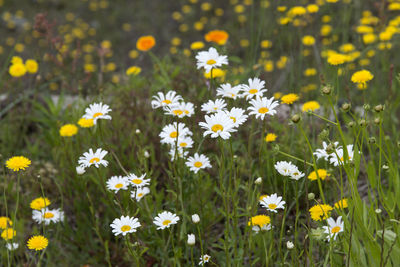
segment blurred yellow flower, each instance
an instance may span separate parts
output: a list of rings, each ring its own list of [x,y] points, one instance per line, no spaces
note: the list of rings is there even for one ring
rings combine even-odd
[[[49,199],[47,198],[40,197],[31,201],[30,206],[30,208],[36,210],[40,210],[50,205],[51,203]]]
[[[229,37],[229,35],[226,31],[220,30],[215,30],[208,32],[204,37],[207,42],[214,42],[218,44],[219,45],[224,45]]]
[[[327,60],[330,65],[334,65],[334,66],[342,64],[346,62],[347,60],[347,56],[342,54],[336,53],[332,53],[334,54],[329,55]]]
[[[5,229],[9,227],[10,226],[12,226],[12,222],[10,218],[2,216],[1,218],[0,216],[0,229]]]
[[[38,70],[39,65],[38,64],[36,60],[31,59],[27,59],[25,62],[25,67],[27,71],[28,72],[32,74],[36,73]]]
[[[201,49],[204,47],[204,43],[200,41],[196,41],[198,42],[193,42],[190,47],[192,50],[196,50]]]
[[[70,137],[76,135],[78,131],[78,127],[76,125],[72,124],[66,124],[61,127],[59,131],[60,136],[65,137]]]
[[[212,77],[215,78],[222,77],[222,78],[226,75],[226,71],[216,68],[215,68],[213,69],[212,70]],[[207,79],[211,79],[211,71],[209,72],[204,74],[204,77]]]
[[[273,133],[268,133],[265,138],[265,141],[268,142],[274,142],[276,139],[277,137],[278,136]]]
[[[299,99],[299,96],[297,94],[291,93],[289,94],[283,95],[281,98],[282,103],[288,104],[292,104]]]
[[[78,124],[80,127],[85,128],[89,128],[93,126],[94,126],[94,122],[93,119],[91,119],[81,118],[80,120],[79,118]]]
[[[333,209],[330,205],[324,204],[317,204],[310,208],[309,211],[312,219],[316,221],[321,221],[322,219],[324,220],[330,217],[330,214]]]
[[[137,66],[133,66],[129,67],[126,71],[126,75],[131,76],[129,75],[134,75],[134,76],[138,75],[141,71],[141,68]]]
[[[8,228],[4,230],[3,231],[1,235],[2,238],[7,241],[8,240],[12,239],[16,235],[16,231],[15,230],[11,228]]]
[[[348,208],[348,199],[346,198],[344,198],[338,201],[334,204],[335,208],[340,209]]]
[[[303,45],[307,46],[311,46],[315,44],[315,38],[313,36],[307,35],[303,37],[302,40]]]
[[[136,44],[136,48],[141,51],[148,51],[153,47],[155,46],[156,42],[155,38],[153,36],[149,35],[147,36],[143,36],[139,38]]]
[[[302,107],[302,111],[304,112],[309,111],[314,111],[320,108],[320,106],[318,102],[316,101],[307,101],[309,102],[305,102]]]
[[[22,63],[14,63],[16,64],[12,64],[9,68],[9,74],[14,77],[20,77],[25,75],[27,70],[26,69],[25,65]]]
[[[365,89],[366,87],[367,82],[371,81],[374,77],[374,75],[370,72],[367,70],[362,70],[354,73],[351,78],[351,81],[358,84],[360,89]]]
[[[317,180],[317,174],[318,172],[318,176],[321,180],[325,180],[330,174],[324,169],[319,169],[318,168],[317,173],[314,171],[309,174],[308,179],[311,180]]]

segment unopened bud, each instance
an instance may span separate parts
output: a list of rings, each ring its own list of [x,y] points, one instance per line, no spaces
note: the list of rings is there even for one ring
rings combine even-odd
[[[350,110],[351,108],[351,104],[349,103],[344,103],[342,106],[342,110],[346,112]]]
[[[136,129],[135,133],[138,134],[142,133],[141,132],[140,129]]]
[[[381,209],[377,208],[376,210],[375,208],[375,213],[379,214],[383,211]]]
[[[315,199],[315,194],[313,193],[309,193],[308,196],[308,200],[312,200]]]
[[[255,181],[254,183],[257,185],[260,185],[262,182],[262,178],[260,177],[258,177]]]
[[[144,151],[144,157],[149,158],[150,156],[149,152],[147,151],[148,150]]]
[[[191,246],[194,245],[195,245],[195,235],[193,234],[188,234],[188,237],[187,244]]]
[[[383,165],[382,168],[384,170],[388,170],[389,168],[389,166],[385,165]]]
[[[329,136],[329,131],[328,129],[324,129],[319,135],[319,138],[322,140],[326,140]]]
[[[300,115],[296,114],[291,117],[291,121],[294,123],[298,123],[299,122],[301,118]]]
[[[366,121],[363,119],[362,118],[359,122],[359,125],[362,127],[366,126]]]
[[[286,244],[288,249],[293,249],[294,247],[294,246],[293,242],[289,241],[288,240]]]
[[[380,105],[382,104],[378,105],[374,107],[374,111],[378,113],[384,110],[384,105]]]
[[[374,119],[374,123],[377,125],[379,125],[381,123],[381,119],[378,117]]]
[[[365,111],[369,111],[370,109],[370,105],[368,104],[364,104],[363,107]]]
[[[326,147],[325,151],[329,154],[332,154],[335,150],[335,148],[333,144],[331,143]]]
[[[351,122],[348,123],[348,127],[351,128],[355,126],[355,123],[351,121]]]
[[[331,94],[333,90],[332,91],[332,86],[328,84],[328,85],[323,86],[321,90],[321,93],[325,95],[329,95]]]
[[[376,138],[375,137],[371,137],[368,139],[368,143],[371,144],[375,144],[376,142]]]
[[[192,222],[196,224],[200,222],[200,218],[198,214],[193,214],[192,217]]]

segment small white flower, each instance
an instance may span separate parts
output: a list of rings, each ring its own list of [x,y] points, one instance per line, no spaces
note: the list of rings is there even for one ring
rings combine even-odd
[[[261,117],[262,121],[267,114],[272,116],[276,114],[276,112],[275,108],[279,105],[277,101],[274,101],[274,96],[269,99],[266,97],[262,97],[262,98],[257,96],[257,98],[250,101],[251,106],[247,108],[250,112],[249,115],[255,115],[257,119]]]
[[[293,242],[289,241],[287,241],[286,245],[288,249],[293,249],[294,247],[294,246]]]
[[[195,235],[193,234],[188,234],[188,237],[187,244],[191,246],[194,245],[195,245]]]
[[[205,122],[200,122],[199,124],[202,128],[206,130],[202,136],[206,136],[210,134],[212,138],[215,138],[220,137],[223,139],[229,139],[231,135],[231,133],[237,131],[234,127],[234,125],[233,121],[227,114],[223,112],[219,112],[210,116],[206,115],[205,118]]]
[[[150,193],[150,191],[149,187],[140,187],[142,188],[138,188],[134,191],[131,191],[131,198],[135,199],[139,202],[144,196]]]
[[[248,117],[249,116],[245,115],[245,110],[244,110],[240,108],[236,108],[234,107],[229,111],[225,111],[226,114],[233,120],[234,126],[234,127],[238,127],[244,123],[247,119]]]
[[[277,209],[284,209],[285,201],[282,201],[282,197],[280,196],[278,197],[276,193],[273,194],[263,198],[260,202],[261,206],[265,207],[268,210],[272,212],[277,213]]]
[[[112,177],[108,179],[106,183],[107,189],[114,191],[116,194],[120,189],[123,190],[127,190],[128,188],[129,183],[126,177],[118,176],[112,176]]]
[[[95,151],[94,153],[92,149],[89,149],[89,152],[85,152],[78,160],[78,164],[85,168],[94,165],[97,169],[101,165],[107,167],[109,162],[103,159],[107,154],[108,152],[100,148]]]
[[[140,129],[136,129],[135,132],[136,134],[140,134],[141,133]]]
[[[254,183],[257,185],[260,185],[262,182],[262,178],[260,177],[258,177],[255,181]]]
[[[217,96],[221,96],[226,98],[237,99],[239,96],[240,98],[240,92],[242,91],[242,87],[240,85],[232,87],[231,84],[227,83],[223,84],[222,83],[218,89],[217,87]]]
[[[142,176],[137,176],[133,173],[130,173],[126,178],[130,184],[137,188],[143,187],[150,184],[150,179],[144,179],[146,176],[146,174],[140,175]]]
[[[168,228],[172,225],[177,223],[178,222],[180,218],[175,214],[172,213],[168,211],[164,211],[160,213],[154,218],[153,224],[154,223],[157,227],[158,225],[157,230]]]
[[[180,103],[176,103],[172,104],[165,108],[166,113],[164,114],[175,116],[179,118],[187,117],[191,117],[194,113],[194,107],[193,103],[187,102],[188,103],[182,102],[178,102]]]
[[[101,103],[92,103],[94,104],[90,104],[88,108],[85,109],[85,115],[83,115],[83,118],[88,119],[93,119],[93,123],[96,124],[98,119],[104,119],[111,120],[111,116],[106,114],[113,110],[111,110],[108,105]]]
[[[296,166],[296,170],[294,170],[290,176],[290,178],[294,180],[298,180],[303,177],[305,176],[305,174],[298,170]]]
[[[149,158],[150,156],[149,152],[146,150],[144,152],[144,156],[145,158]]]
[[[343,217],[339,216],[336,221],[332,218],[331,217],[327,219],[328,226],[323,226],[323,229],[325,229],[324,233],[328,234],[327,239],[329,241],[330,241],[332,237],[335,241],[338,234],[339,233],[344,231],[344,222],[342,222],[342,218]]]
[[[51,210],[47,208],[43,208],[42,210],[33,210],[32,213],[32,219],[38,223],[40,224],[43,223],[48,226],[51,222],[56,223],[64,220],[64,212],[59,209],[55,209]]]
[[[262,97],[265,91],[266,93],[267,89],[264,88],[265,84],[265,81],[261,81],[259,78],[255,78],[253,79],[248,79],[248,85],[244,84],[241,85],[241,88],[243,92],[242,95],[242,97],[246,97],[246,100],[250,99],[256,96],[258,97]]]
[[[155,99],[151,101],[151,105],[153,109],[156,109],[162,107],[164,108],[173,104],[175,104],[184,99],[174,91],[169,91],[165,96],[164,93],[160,92],[157,93],[157,96],[153,96],[153,99]]]
[[[137,228],[141,226],[141,225],[137,218],[126,216],[121,216],[121,218],[116,218],[110,225],[115,236],[117,236],[121,234],[124,236],[129,233],[137,232]]]
[[[6,248],[10,251],[12,251],[18,249],[19,245],[18,243],[10,242],[6,244]]]
[[[206,103],[202,104],[201,109],[201,111],[203,111],[207,113],[207,114],[214,113],[225,110],[226,104],[224,100],[222,99],[217,99],[214,101],[210,100]]]
[[[204,256],[203,254],[200,258],[200,260],[199,265],[203,265],[203,267],[205,263],[209,262],[209,261],[211,257],[212,256],[210,256],[206,254]]]
[[[203,51],[199,52],[196,56],[197,62],[197,69],[204,68],[206,72],[210,72],[212,68],[217,68],[228,64],[228,60],[226,55],[219,55],[219,54],[215,48],[211,47],[208,51]]]
[[[198,214],[193,214],[192,217],[192,222],[196,224],[200,222],[200,218]]]
[[[342,147],[336,149],[336,153],[334,153],[330,154],[330,164],[331,162],[334,166],[338,166],[340,164],[344,164],[344,151]],[[348,161],[352,161],[354,156],[353,145],[347,145]]]
[[[79,165],[79,166],[76,167],[76,171],[78,175],[81,175],[85,173],[86,171],[84,167]]]
[[[189,136],[185,136],[183,137],[179,137],[177,141],[177,144],[179,149],[185,149],[192,148],[194,143],[192,138]],[[176,143],[172,144],[172,148],[175,148],[175,144]]]
[[[297,167],[293,164],[291,162],[283,161],[278,161],[274,166],[277,171],[283,176],[291,176],[293,172],[295,172],[297,169]]]
[[[188,166],[192,172],[196,173],[201,169],[207,168],[211,168],[212,167],[209,160],[205,155],[201,154],[195,153],[193,157],[189,157],[186,162],[186,166]]]
[[[161,138],[161,143],[174,144],[176,143],[178,137],[183,137],[188,135],[192,136],[192,132],[188,129],[184,123],[179,123],[175,122],[175,123],[164,126],[161,133],[159,135]]]

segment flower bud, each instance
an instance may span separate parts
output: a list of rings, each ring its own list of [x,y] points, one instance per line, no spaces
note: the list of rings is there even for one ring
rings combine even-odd
[[[359,122],[359,125],[362,127],[366,126],[366,121],[363,119],[362,118]]]
[[[376,142],[376,138],[375,137],[371,137],[368,139],[368,143],[371,144],[375,144]]]
[[[368,104],[364,104],[363,107],[365,111],[369,111],[370,109],[370,105]]]
[[[326,147],[325,151],[329,154],[332,154],[335,150],[335,148],[333,144],[331,143]]]
[[[141,132],[140,129],[136,129],[135,133],[138,134],[142,133]]]
[[[389,168],[389,166],[385,165],[383,165],[382,168],[384,170],[388,170]]]
[[[254,183],[257,185],[260,185],[262,182],[262,178],[260,177],[258,177],[255,181]]]
[[[84,174],[85,172],[85,168],[82,166],[77,166],[76,169],[77,174],[80,175]]]
[[[377,125],[379,125],[381,123],[381,119],[378,117],[374,119],[374,123]]]
[[[383,211],[381,209],[377,208],[376,210],[375,208],[375,213],[379,214]]]
[[[346,103],[342,104],[342,110],[346,112],[350,110],[351,108],[351,104],[349,103]]]
[[[200,222],[200,218],[198,214],[193,214],[192,217],[192,222],[196,224]]]
[[[378,105],[374,107],[374,111],[378,113],[384,110],[384,105],[380,105],[382,104]]]
[[[144,152],[144,156],[145,158],[149,158],[150,156],[149,152],[147,150],[145,151]]]
[[[291,121],[294,123],[298,123],[299,122],[301,118],[300,115],[296,114],[291,117]]]
[[[329,129],[325,129],[319,134],[319,138],[322,140],[326,140],[329,136]]]
[[[309,193],[308,196],[308,200],[312,200],[315,199],[315,194],[313,193]]]
[[[289,241],[287,241],[286,245],[288,249],[293,249],[294,247],[294,246],[293,242]]]
[[[323,86],[321,89],[321,93],[325,95],[329,95],[331,94],[333,90],[332,86],[328,84],[328,85]]]
[[[195,245],[195,235],[193,234],[188,234],[187,244],[191,246],[194,245]]]
[[[351,121],[351,122],[348,123],[348,127],[351,128],[355,126],[355,123]]]

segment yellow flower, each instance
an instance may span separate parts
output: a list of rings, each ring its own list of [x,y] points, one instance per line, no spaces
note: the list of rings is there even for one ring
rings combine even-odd
[[[35,199],[30,203],[30,208],[36,210],[40,210],[50,205],[51,203],[49,199],[47,198],[40,197]]]
[[[80,127],[85,128],[89,128],[93,126],[94,126],[94,122],[93,119],[91,119],[81,118],[80,120],[79,118],[78,124]]]
[[[95,71],[96,69],[96,65],[89,63],[88,63],[84,65],[84,69],[85,73],[91,73]]]
[[[139,56],[139,52],[136,50],[131,50],[129,53],[129,57],[132,59],[134,59],[138,57]]]
[[[261,41],[261,47],[265,49],[268,48],[272,47],[272,42],[268,40],[265,40]]]
[[[12,170],[14,171],[25,170],[25,168],[29,167],[29,166],[31,163],[31,161],[27,158],[23,156],[15,156],[7,160],[6,165],[7,168]]]
[[[275,99],[280,99],[282,97],[282,93],[280,92],[275,92],[273,96],[274,96]]]
[[[317,173],[314,171],[309,174],[308,179],[311,180],[317,180],[317,174],[318,172],[318,176],[321,180],[325,180],[330,174],[324,169],[319,169],[318,168]]]
[[[14,63],[16,64],[12,64],[9,68],[9,74],[14,77],[20,77],[24,75],[25,75],[26,71],[27,71],[25,65],[22,63]]]
[[[248,223],[249,226],[259,226],[261,228],[266,225],[270,224],[271,220],[269,216],[263,215],[257,215],[252,217],[251,217]]]
[[[204,47],[204,43],[200,41],[196,41],[198,42],[193,42],[190,47],[192,50],[196,50],[201,49]]]
[[[260,195],[259,200],[261,200],[266,197],[268,197],[268,195]]]
[[[65,137],[70,137],[76,135],[78,131],[78,127],[76,125],[72,124],[66,124],[61,127],[59,131],[60,136]]]
[[[11,64],[23,64],[23,60],[22,58],[17,56],[13,56],[11,59]]]
[[[48,245],[48,239],[45,237],[41,235],[37,235],[30,238],[27,242],[27,244],[28,248],[34,250],[39,251],[45,249]]]
[[[308,69],[304,70],[304,75],[308,77],[311,76],[313,76],[317,74],[317,70],[314,68],[306,68]]]
[[[278,136],[273,133],[268,133],[265,138],[265,141],[268,142],[274,142],[276,139],[277,137]]]
[[[299,96],[296,94],[290,93],[292,94],[287,94],[281,97],[282,104],[283,103],[288,104],[292,104],[299,99]]]
[[[2,232],[1,237],[5,240],[9,240],[13,238],[16,234],[16,231],[11,228],[7,228]]]
[[[309,13],[316,13],[320,10],[319,9],[318,5],[314,4],[308,4],[306,8]]]
[[[135,76],[139,74],[141,72],[141,68],[137,66],[133,66],[129,67],[126,71],[126,75],[130,76],[131,75]]]
[[[224,78],[226,74],[226,71],[216,68],[214,69],[212,69],[212,77],[215,78],[221,77]],[[206,73],[205,72],[204,77],[207,79],[211,79],[211,71]]]
[[[36,61],[32,59],[27,59],[25,63],[25,67],[27,71],[28,72],[32,74],[36,73],[38,70],[39,65],[38,65],[37,61]]]
[[[340,209],[348,208],[348,202],[347,198],[344,198],[340,200],[334,204],[335,208]]]
[[[218,30],[215,30],[208,32],[204,37],[207,42],[214,42],[218,44],[219,45],[224,45],[229,37],[229,35],[226,31]]]
[[[370,72],[367,70],[362,70],[356,72],[352,75],[351,80],[353,83],[357,83],[360,89],[365,89],[366,87],[366,83],[374,78],[374,75]]]
[[[303,112],[308,111],[314,111],[320,108],[320,106],[318,102],[316,101],[308,101],[303,104],[302,109]]]
[[[315,44],[315,38],[313,36],[307,35],[303,37],[302,40],[303,45],[307,46],[311,46]]]
[[[143,36],[139,38],[136,44],[136,48],[141,51],[147,51],[151,49],[156,43],[156,42],[154,37],[150,35],[146,36]]]
[[[329,218],[330,214],[330,213],[333,209],[330,205],[324,204],[317,204],[319,205],[315,205],[309,209],[310,214],[312,219],[316,221],[320,221],[320,220]]]
[[[347,60],[347,56],[342,54],[336,53],[332,53],[328,56],[328,60],[327,60],[330,65],[339,65],[345,63]]]
[[[11,219],[10,219],[7,217],[1,216],[0,219],[0,229],[5,229],[9,227],[10,226],[12,226],[12,222]]]
[[[377,38],[375,34],[371,33],[366,33],[368,34],[364,34],[363,37],[363,42],[366,44],[370,44],[376,41]]]

